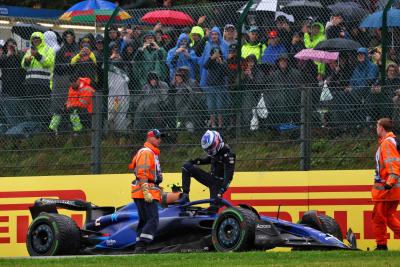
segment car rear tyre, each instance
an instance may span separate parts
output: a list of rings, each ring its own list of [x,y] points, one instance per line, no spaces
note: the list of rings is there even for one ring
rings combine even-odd
[[[242,208],[234,208],[230,207],[221,212],[218,217],[214,222],[212,229],[212,241],[216,251],[223,252],[233,251],[233,252],[250,250],[254,248],[255,228],[255,223],[258,218],[256,214],[250,210]]]
[[[44,256],[67,255],[75,255],[79,253],[80,247],[80,231],[77,225],[70,217],[58,214],[42,213],[31,223],[29,227],[26,240],[26,244],[29,255],[34,256]]]
[[[326,233],[330,234],[338,239],[338,240],[343,241],[343,239],[342,232],[340,227],[334,218],[331,217],[326,215],[318,215],[318,217],[321,222],[323,228],[323,232]]]

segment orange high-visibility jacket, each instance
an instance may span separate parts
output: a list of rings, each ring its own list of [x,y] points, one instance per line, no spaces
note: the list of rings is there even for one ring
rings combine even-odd
[[[380,145],[376,153],[376,172],[375,181],[374,185],[372,189],[372,197],[373,201],[393,201],[400,200],[400,185],[399,181],[400,175],[400,154],[398,150],[395,138],[396,136],[390,131],[385,137],[380,140]],[[385,190],[384,188],[385,183],[391,185],[393,189]]]
[[[132,187],[132,198],[144,198],[143,193],[141,186],[147,182],[150,188],[149,192],[152,194],[154,200],[160,201],[161,197],[161,191],[157,185],[162,182],[162,174],[160,166],[159,159],[160,150],[151,144],[146,142],[143,148],[140,149],[133,158],[128,168],[134,171],[136,178],[136,180],[132,182],[131,189]]]
[[[86,109],[90,115],[93,111],[93,106],[92,101],[93,95],[95,91],[90,85],[91,81],[90,78],[79,78],[79,85],[77,89],[73,89],[71,85],[69,88],[68,97],[66,105],[67,109],[75,108],[79,108]]]

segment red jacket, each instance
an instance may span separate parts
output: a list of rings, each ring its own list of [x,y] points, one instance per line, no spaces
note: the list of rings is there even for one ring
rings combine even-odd
[[[69,88],[68,97],[67,101],[66,106],[67,109],[76,108],[86,109],[90,115],[93,111],[93,105],[92,101],[93,95],[95,91],[91,86],[91,82],[90,78],[79,78],[79,84],[77,89],[74,89],[71,85]]]
[[[372,195],[373,201],[393,201],[400,200],[400,185],[399,181],[400,175],[400,155],[397,149],[395,136],[392,132],[388,132],[386,136],[379,141],[380,145],[376,153],[376,165],[377,163],[375,181],[372,191]],[[392,189],[388,190],[383,189],[385,184],[392,186]]]

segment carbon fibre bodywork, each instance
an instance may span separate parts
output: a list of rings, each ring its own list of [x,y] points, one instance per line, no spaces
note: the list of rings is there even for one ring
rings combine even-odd
[[[30,208],[33,220],[42,212],[51,213],[57,213],[57,208],[86,211],[86,221],[81,230],[81,239],[82,253],[114,253],[120,251],[132,251],[136,243],[136,229],[138,222],[138,215],[136,207],[133,202],[117,209],[110,207],[99,207],[87,202],[72,200],[40,199]],[[197,205],[213,203],[212,199],[191,202],[183,205],[172,205],[159,209],[159,227],[154,241],[148,249],[155,252],[213,250],[214,246],[211,240],[211,233],[219,214]],[[326,248],[331,249],[356,249],[354,234],[348,231],[349,246],[332,235],[325,233],[322,228],[318,231],[318,220],[314,220],[315,226],[309,227],[310,223],[304,224],[298,224],[270,217],[260,216],[254,208],[244,205],[240,206],[253,212],[258,216],[254,225],[254,244],[252,249],[266,249],[276,247],[286,247],[316,249]],[[233,207],[227,200],[221,200],[220,206]],[[316,214],[310,213],[307,218],[312,220],[316,219]]]

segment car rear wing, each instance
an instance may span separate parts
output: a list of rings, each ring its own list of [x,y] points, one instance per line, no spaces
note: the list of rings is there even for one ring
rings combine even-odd
[[[58,208],[69,210],[82,211],[86,211],[86,216],[85,225],[92,220],[101,216],[111,214],[115,212],[115,207],[100,207],[95,205],[90,202],[79,200],[66,200],[60,199],[40,198],[35,201],[33,206],[29,207],[30,212],[33,220],[40,215],[39,214],[43,212],[50,213],[58,213]]]

